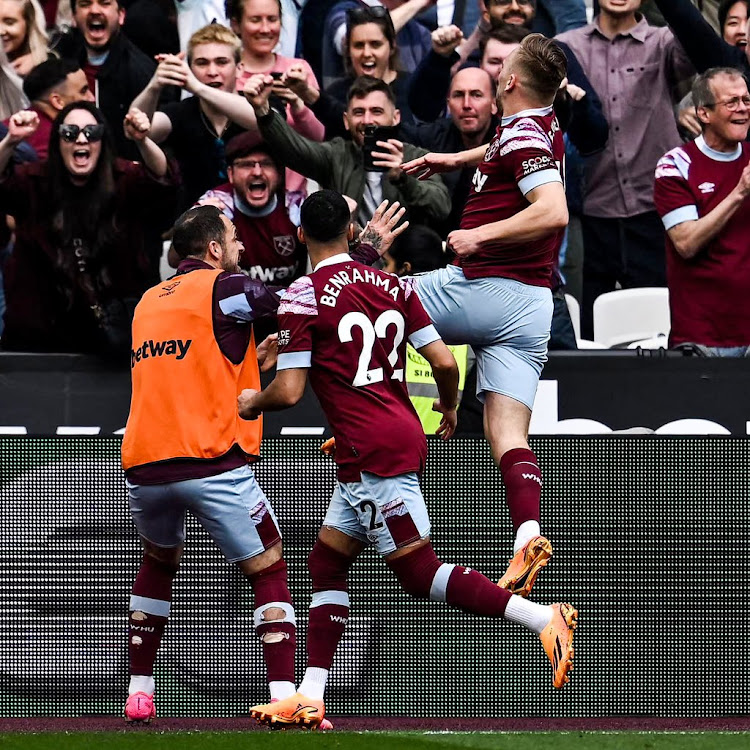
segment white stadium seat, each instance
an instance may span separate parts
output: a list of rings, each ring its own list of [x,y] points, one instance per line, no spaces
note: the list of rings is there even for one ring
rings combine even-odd
[[[600,295],[594,302],[593,311],[594,341],[611,348],[626,346],[634,342],[668,336],[670,328],[669,296],[667,287],[649,287],[645,288],[622,289]],[[658,348],[644,346],[642,348]]]

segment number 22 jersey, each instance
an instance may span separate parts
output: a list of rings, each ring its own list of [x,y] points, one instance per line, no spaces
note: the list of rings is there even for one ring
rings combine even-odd
[[[277,369],[308,368],[310,381],[331,426],[336,442],[336,458],[339,481],[358,482],[362,471],[385,477],[423,470],[427,452],[426,440],[419,420],[410,401],[404,378],[407,339],[417,350],[439,338],[410,283],[352,260],[349,255],[341,254],[322,261],[312,273],[295,281],[284,294],[278,311],[279,333],[279,353]]]

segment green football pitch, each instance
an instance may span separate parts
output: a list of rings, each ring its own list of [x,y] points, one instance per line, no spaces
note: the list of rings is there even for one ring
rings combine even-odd
[[[168,733],[123,731],[87,733],[0,733],[0,750],[72,750],[102,748],[109,750],[238,750],[251,747],[255,750],[326,750],[330,749],[355,750],[700,750],[730,750],[750,748],[750,732],[566,732],[544,733],[488,732],[484,733],[422,732],[340,732],[325,734],[306,732],[172,732]]]

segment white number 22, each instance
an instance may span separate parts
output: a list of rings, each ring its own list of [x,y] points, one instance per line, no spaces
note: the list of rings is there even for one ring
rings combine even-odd
[[[395,325],[396,329],[392,349],[388,357],[388,361],[393,369],[391,379],[403,381],[404,373],[402,368],[395,369],[398,358],[398,348],[404,338],[405,322],[400,312],[394,309],[383,312],[376,320],[374,324],[363,312],[350,312],[343,316],[338,327],[339,340],[343,343],[353,342],[352,330],[356,327],[362,331],[362,350],[359,355],[357,370],[352,385],[356,387],[360,387],[380,382],[384,379],[383,367],[369,369],[376,338],[385,339],[389,326]]]

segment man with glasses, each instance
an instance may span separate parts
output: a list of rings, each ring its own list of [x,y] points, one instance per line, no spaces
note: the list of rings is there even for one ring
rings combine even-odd
[[[598,295],[615,290],[618,284],[625,288],[665,285],[664,231],[653,203],[654,168],[662,154],[681,143],[673,110],[672,93],[676,84],[690,77],[694,71],[682,48],[668,28],[650,26],[639,10],[642,0],[600,0],[600,13],[590,25],[561,34],[558,38],[572,50],[601,100],[609,128],[609,139],[604,149],[586,161],[581,223],[585,248],[581,313],[581,332],[585,338],[593,338],[593,303]]]
[[[739,71],[731,68],[713,68],[698,77],[693,86],[695,109],[703,132],[694,141],[669,151],[657,165],[654,196],[657,209],[667,232],[667,278],[670,295],[671,322],[670,345],[698,344],[705,354],[716,356],[746,356],[750,347],[750,237],[747,228],[747,218],[750,214],[750,145],[746,141],[750,124],[750,98],[747,85]]]
[[[244,249],[239,258],[239,268],[252,279],[277,286],[286,287],[305,271],[306,263],[306,251],[297,240],[296,228],[290,219],[280,190],[282,171],[268,149],[254,133],[246,133],[232,139],[227,145],[228,182],[206,192],[198,201],[198,205],[216,205],[234,224]],[[256,338],[261,339],[276,329],[276,319],[272,316],[256,326]],[[171,255],[170,259],[176,267],[180,260]]]

